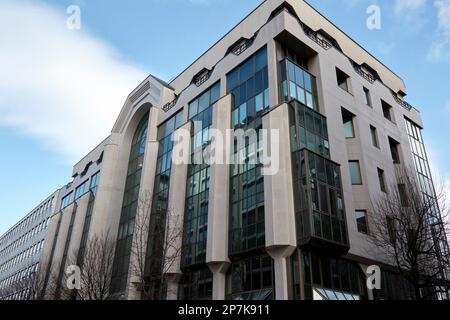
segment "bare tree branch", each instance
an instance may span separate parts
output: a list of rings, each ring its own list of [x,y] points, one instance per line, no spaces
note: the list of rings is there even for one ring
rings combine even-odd
[[[440,292],[449,290],[448,274],[449,268],[448,246],[446,234],[449,225],[442,219],[441,212],[446,213],[439,205],[443,197],[443,193],[437,194],[437,199],[424,193],[416,179],[415,171],[400,168],[397,178],[397,182],[390,187],[388,194],[380,196],[373,204],[371,242],[385,254],[390,261],[396,265],[401,276],[408,281],[414,290],[414,299],[421,300]]]

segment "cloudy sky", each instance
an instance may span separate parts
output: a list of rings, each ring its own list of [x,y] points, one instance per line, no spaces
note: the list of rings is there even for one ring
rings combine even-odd
[[[0,0],[0,151],[0,235],[56,189],[70,181],[71,166],[98,143],[107,136],[128,93],[150,73],[168,81],[175,76],[260,3],[261,0],[141,0],[118,1],[97,0]],[[449,146],[450,88],[447,77],[450,73],[450,0],[309,0],[312,4],[393,70],[404,78],[409,91],[407,100],[421,110],[426,127],[425,136],[435,172],[450,185],[450,150]],[[381,8],[382,30],[367,30],[367,8],[374,4]],[[81,30],[67,29],[67,7],[77,5],[81,10]]]

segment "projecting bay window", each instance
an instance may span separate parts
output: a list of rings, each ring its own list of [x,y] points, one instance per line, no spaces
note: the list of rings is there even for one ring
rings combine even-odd
[[[286,102],[293,99],[297,100],[309,108],[317,111],[319,110],[317,96],[316,78],[305,69],[288,59],[280,61],[281,85],[281,95]]]
[[[289,104],[289,117],[291,129],[291,145],[295,201],[297,238],[300,246],[306,246],[335,247],[337,251],[348,251],[348,242],[344,203],[339,165],[330,160],[330,150],[326,118],[322,115],[296,100],[292,100]]]
[[[328,132],[326,118],[318,112],[312,110],[303,104],[295,100],[291,100],[289,109],[291,122],[290,132],[291,130],[291,151],[297,151],[305,148],[326,158],[330,158],[330,149],[328,137]]]
[[[292,153],[294,170],[294,186],[297,232],[298,243],[301,245],[310,245],[324,247],[334,246],[337,251],[348,251],[348,242],[344,203],[339,165],[333,162],[305,149]]]

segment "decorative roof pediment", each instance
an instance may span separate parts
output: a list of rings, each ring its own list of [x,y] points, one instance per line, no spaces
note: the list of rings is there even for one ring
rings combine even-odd
[[[149,104],[153,107],[162,108],[168,101],[172,101],[175,96],[174,89],[170,85],[163,81],[152,75],[150,75],[134,90],[133,90],[127,98],[125,103],[113,128],[112,132],[121,132],[128,120],[134,112],[134,109],[139,107],[145,104]]]

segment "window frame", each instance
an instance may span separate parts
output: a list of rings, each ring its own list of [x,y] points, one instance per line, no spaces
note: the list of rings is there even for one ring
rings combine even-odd
[[[357,231],[362,234],[368,235],[370,234],[370,230],[368,222],[368,217],[367,210],[360,209],[356,209],[355,212],[355,216],[357,227]],[[364,222],[360,222],[361,216],[359,219],[358,217],[358,213],[363,213]]]
[[[349,160],[348,163],[349,163],[350,179],[352,185],[354,186],[358,186],[363,185],[363,181],[360,162],[359,160]],[[355,182],[353,179],[353,177],[351,167],[352,164],[357,164],[359,178],[359,182]]]
[[[382,99],[381,98],[381,102],[383,114],[384,118],[388,120],[393,123],[395,123],[394,118],[393,110],[393,106],[388,103]],[[386,114],[389,116],[387,118]],[[387,113],[385,112],[389,112]]]
[[[379,141],[378,132],[377,128],[371,125],[369,127],[371,136],[372,144],[374,148],[380,149],[380,145]]]
[[[343,71],[337,67],[336,68],[336,74],[337,86],[348,93],[351,93],[350,78],[350,76],[348,75]],[[345,77],[345,81],[341,82],[340,80],[344,80],[344,76]],[[344,85],[345,83],[345,87]]]
[[[356,133],[355,124],[354,120],[356,116],[354,114],[342,107],[341,106],[341,111],[343,123],[344,131],[344,137],[347,139],[355,139],[356,137]],[[349,137],[347,134],[347,124],[350,123],[351,127],[351,134]],[[347,118],[348,116],[350,120],[349,121],[345,121],[346,116]]]
[[[368,88],[364,87],[363,88],[364,94],[364,98],[366,106],[368,106],[372,108],[373,106],[370,90]]]
[[[385,193],[387,193],[387,188],[385,178],[385,171],[383,169],[379,168],[377,168],[378,180],[379,180],[380,190]]]

